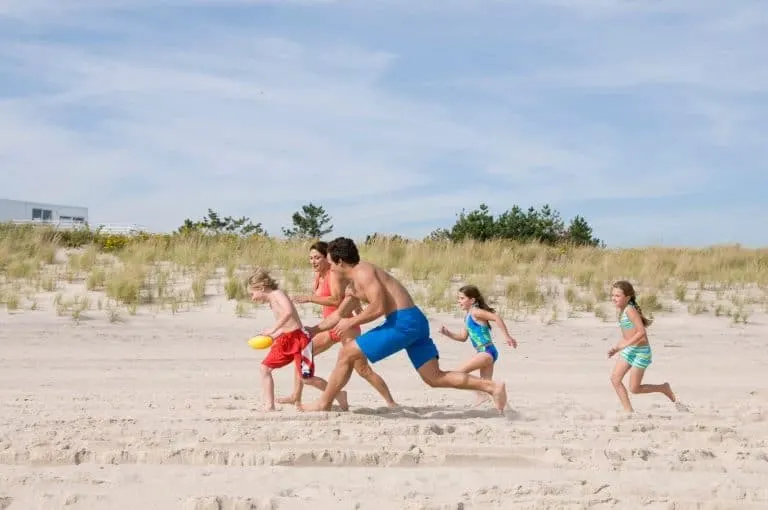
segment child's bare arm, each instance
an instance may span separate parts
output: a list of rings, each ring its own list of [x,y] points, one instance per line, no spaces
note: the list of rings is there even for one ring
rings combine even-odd
[[[492,321],[496,323],[501,330],[503,335],[504,335],[508,344],[513,347],[517,348],[517,342],[510,334],[503,319],[496,313],[479,308],[472,309],[473,318],[490,322]]]
[[[462,328],[458,333],[451,332],[446,326],[442,326],[440,330],[441,334],[442,334],[456,341],[465,342],[468,337],[468,332],[466,328]]]

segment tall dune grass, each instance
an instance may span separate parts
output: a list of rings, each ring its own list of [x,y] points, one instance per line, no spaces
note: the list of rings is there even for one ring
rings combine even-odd
[[[748,249],[738,246],[716,246],[698,249],[653,247],[629,249],[606,249],[570,246],[552,246],[496,241],[481,243],[420,242],[378,238],[369,243],[359,243],[362,258],[390,270],[409,286],[419,304],[430,310],[454,311],[456,288],[465,283],[475,283],[502,313],[518,319],[538,314],[546,322],[584,315],[609,320],[608,303],[611,282],[620,279],[631,280],[637,289],[641,304],[651,314],[682,308],[693,315],[714,315],[745,323],[752,313],[768,311],[768,249]],[[178,312],[184,303],[187,308],[205,306],[208,299],[219,294],[236,302],[235,315],[244,315],[244,278],[256,265],[270,268],[289,292],[308,292],[311,277],[308,260],[309,241],[288,241],[262,237],[184,235],[100,236],[82,237],[78,247],[72,239],[50,230],[0,226],[0,296],[8,309],[18,309],[23,291],[55,292],[69,284],[83,284],[88,291],[105,293],[111,315],[120,305],[132,313],[144,305]]]

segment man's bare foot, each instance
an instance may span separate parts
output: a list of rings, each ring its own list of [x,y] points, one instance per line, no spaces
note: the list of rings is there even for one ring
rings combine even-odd
[[[291,396],[289,397],[281,397],[277,399],[277,402],[281,404],[295,404],[297,400],[295,397]]]
[[[345,391],[340,391],[337,396],[336,399],[340,406],[342,411],[348,411],[349,409],[347,397],[347,392]]]
[[[316,401],[309,404],[300,404],[297,406],[299,410],[306,412],[310,412],[329,411],[331,410],[331,404],[323,405],[321,401]]]
[[[503,414],[506,407],[507,402],[507,398],[506,387],[505,383],[501,382],[502,383],[497,383],[496,387],[492,394],[492,397],[496,408],[500,414]]]
[[[262,409],[263,412],[271,412],[276,410],[275,405],[263,404]]]
[[[670,384],[666,381],[663,385],[663,393],[669,398],[671,402],[675,402],[677,401],[676,396],[672,390]]]
[[[397,403],[393,401],[388,403],[387,402],[387,407],[391,409],[399,409],[401,406]]]
[[[486,393],[482,391],[475,391],[476,397],[477,397],[475,402],[473,405],[473,407],[481,404],[491,399],[491,397]]]

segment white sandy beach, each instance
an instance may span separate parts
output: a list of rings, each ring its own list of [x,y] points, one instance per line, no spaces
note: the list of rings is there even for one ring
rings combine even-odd
[[[273,413],[260,412],[259,362],[267,352],[250,350],[244,341],[272,320],[266,308],[245,318],[234,317],[234,303],[213,297],[204,308],[174,315],[143,310],[112,325],[103,311],[89,311],[81,323],[56,315],[49,295],[43,296],[39,310],[0,314],[0,510],[67,509],[406,509],[535,508],[768,509],[768,318],[754,314],[750,324],[734,326],[725,318],[659,313],[649,333],[655,356],[645,382],[669,382],[691,412],[680,412],[661,395],[632,395],[636,416],[624,416],[608,378],[614,362],[605,353],[619,333],[614,322],[602,322],[592,316],[543,325],[538,319],[508,324],[521,346],[515,351],[500,342],[496,377],[507,381],[510,410],[501,418],[489,406],[472,410],[473,393],[426,388],[403,353],[375,365],[404,409],[388,412],[374,390],[354,374],[348,386],[351,412],[301,413],[288,405]],[[456,328],[461,320],[451,316],[429,316],[445,369],[471,356],[471,347],[436,335],[441,322]],[[338,351],[338,346],[317,358],[318,375],[327,378]],[[292,388],[290,367],[276,372],[277,394],[284,395]],[[315,400],[317,390],[305,388],[305,401]],[[307,323],[317,322],[307,309]]]

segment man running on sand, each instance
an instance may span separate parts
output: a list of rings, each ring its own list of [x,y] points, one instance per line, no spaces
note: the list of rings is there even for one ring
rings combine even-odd
[[[416,307],[409,293],[402,284],[382,269],[370,263],[360,261],[358,249],[352,239],[339,237],[328,244],[328,259],[332,270],[350,282],[344,299],[337,310],[316,326],[307,328],[311,336],[320,332],[333,329],[334,333],[341,336],[350,329],[385,316],[385,322],[343,345],[339,352],[337,363],[328,380],[328,385],[318,400],[310,404],[302,404],[300,409],[307,411],[329,411],[336,394],[347,384],[357,360],[362,359],[375,363],[401,350],[405,349],[412,364],[426,384],[432,387],[447,387],[485,392],[493,398],[496,409],[502,414],[507,402],[505,383],[480,378],[461,372],[445,372],[439,368],[437,348],[431,338],[427,319],[420,309]],[[358,315],[347,317],[353,309],[359,305],[359,301],[366,301],[369,305]]]

